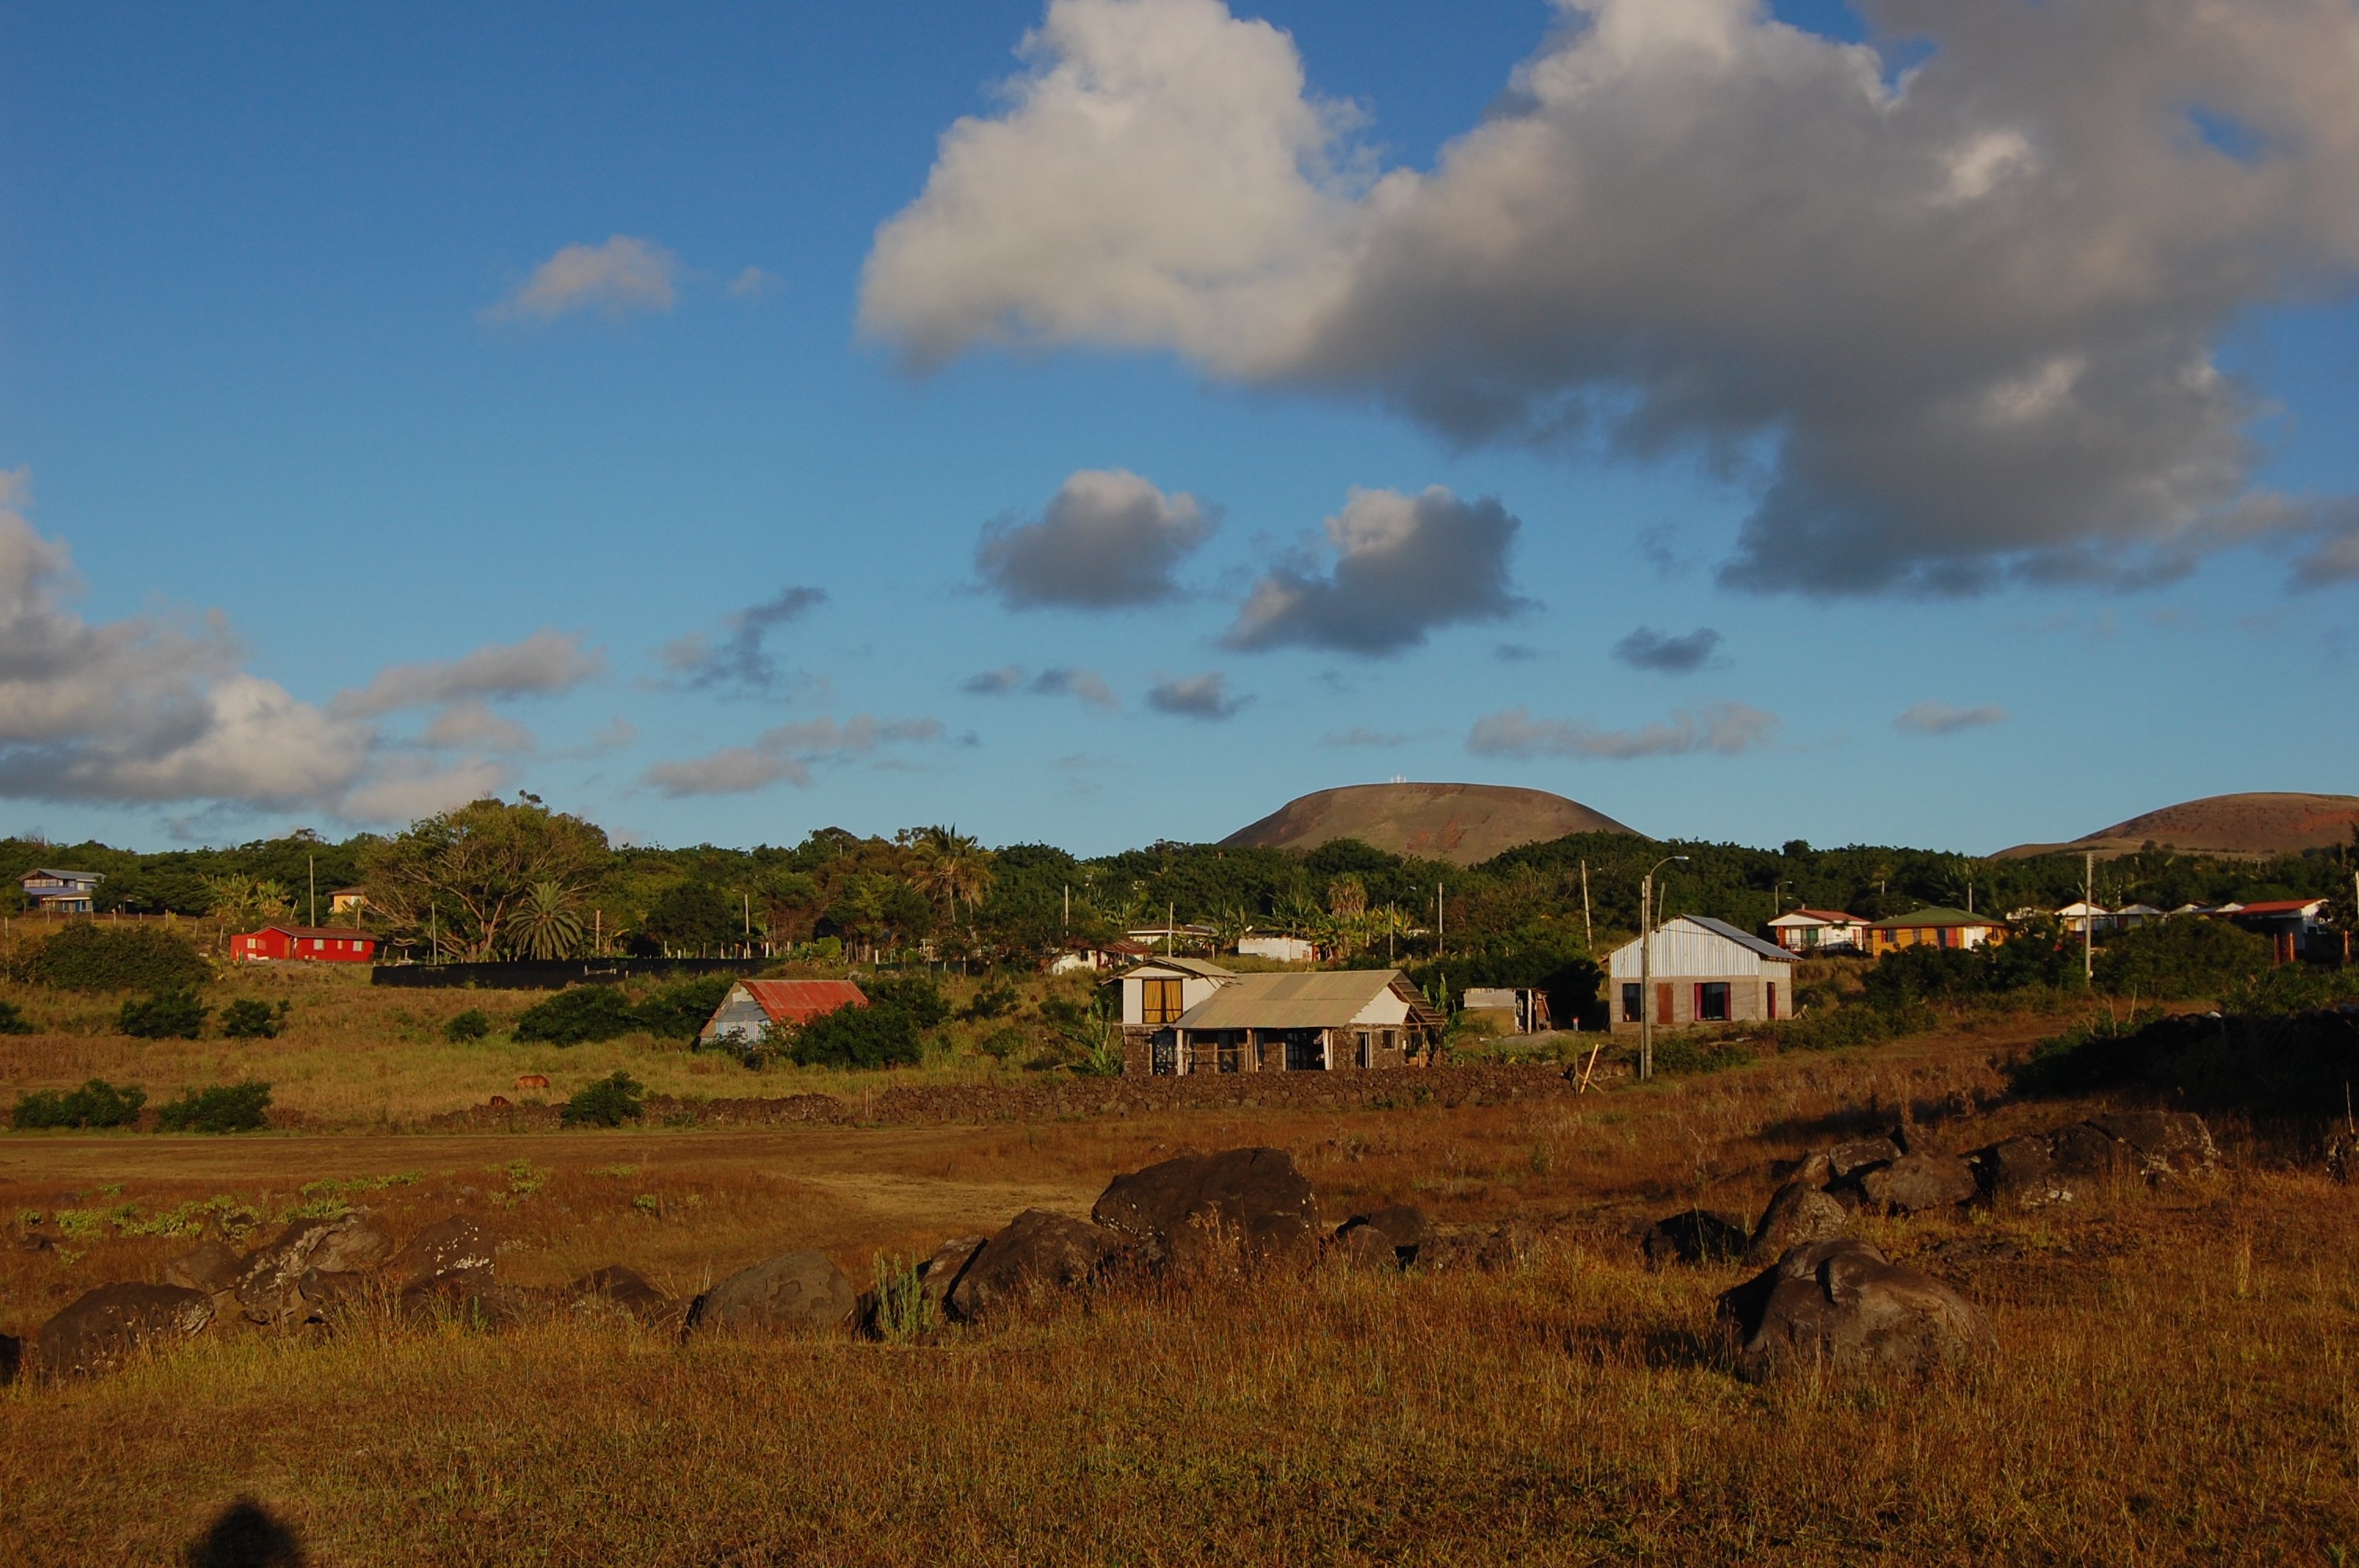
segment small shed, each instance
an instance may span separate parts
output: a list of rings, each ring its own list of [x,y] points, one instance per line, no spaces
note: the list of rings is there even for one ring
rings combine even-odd
[[[366,909],[369,903],[365,888],[358,886],[331,890],[329,896],[330,913],[336,915],[357,915]]]
[[[371,934],[355,928],[296,925],[274,925],[231,936],[231,957],[241,961],[310,961],[366,963],[374,960],[377,938]]]
[[[19,880],[23,892],[42,914],[92,914],[93,907],[94,890],[103,874],[72,870],[37,868],[24,873]]]
[[[747,979],[734,984],[697,1037],[698,1047],[733,1044],[743,1046],[757,1042],[766,1027],[798,1025],[847,1006],[865,1007],[869,1000],[855,983],[846,980],[791,979]]]
[[[1617,1032],[1637,1029],[1649,1011],[1657,1027],[1684,1027],[1691,1024],[1769,1021],[1790,1015],[1795,954],[1722,921],[1700,915],[1680,915],[1656,929],[1643,966],[1640,940],[1635,938],[1609,955],[1608,971],[1614,1001],[1612,1027]],[[1654,997],[1647,998],[1643,986],[1651,978]]]
[[[1521,1035],[1545,1032],[1552,1027],[1547,993],[1536,988],[1470,988],[1462,994],[1462,1010],[1468,1015],[1489,1023],[1496,1033]]]

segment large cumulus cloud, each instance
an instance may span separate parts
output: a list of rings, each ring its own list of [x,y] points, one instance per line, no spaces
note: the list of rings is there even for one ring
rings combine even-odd
[[[879,231],[863,286],[863,324],[925,364],[984,343],[1172,348],[1224,379],[1376,395],[1457,438],[1567,442],[1647,458],[1700,453],[1756,492],[1723,580],[1754,590],[1964,592],[2007,579],[2147,580],[2236,541],[2319,535],[2319,506],[2253,489],[2255,390],[2220,372],[2212,346],[2249,308],[2346,287],[2359,248],[2359,12],[2344,0],[2079,0],[1980,5],[1868,0],[1880,36],[1922,41],[1924,60],[1897,78],[1878,52],[1779,24],[1757,0],[1560,0],[1562,26],[1515,73],[1503,103],[1423,170],[1375,168],[1349,112],[1310,96],[1290,38],[1212,0],[1052,0],[1005,112],[952,124],[922,195]],[[2343,576],[2349,540],[2329,534],[2304,560],[2308,581]]]

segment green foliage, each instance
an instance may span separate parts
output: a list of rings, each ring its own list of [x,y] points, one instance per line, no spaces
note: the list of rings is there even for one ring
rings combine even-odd
[[[657,898],[640,926],[643,935],[668,951],[700,953],[743,940],[744,912],[741,903],[710,883],[693,881],[668,889]]]
[[[633,1011],[641,1026],[660,1040],[693,1040],[736,983],[734,976],[719,975],[682,979],[656,990],[638,1002]]]
[[[223,1009],[221,1018],[222,1033],[227,1038],[276,1038],[281,1032],[290,1004],[283,1000],[275,1007],[257,999],[245,998],[234,1000]]]
[[[968,1003],[958,1011],[957,1016],[962,1021],[976,1022],[998,1019],[1015,1011],[1021,1000],[1019,993],[1013,988],[1003,983],[991,983],[980,988]]]
[[[2098,988],[2116,996],[2132,994],[2155,999],[2217,998],[2257,979],[2270,968],[2271,951],[2268,940],[2223,920],[2182,917],[2147,924],[2116,936],[2095,954],[2094,969]]]
[[[13,1126],[18,1130],[49,1129],[114,1128],[135,1124],[147,1098],[143,1089],[133,1086],[118,1089],[103,1079],[93,1078],[72,1091],[36,1091],[21,1096],[14,1110]]]
[[[915,978],[876,981],[865,988],[871,1002],[868,1007],[847,1006],[811,1020],[787,1034],[788,1055],[798,1065],[867,1068],[916,1065],[923,1059],[925,1033],[942,1024],[950,1015],[949,1005],[929,979]]]
[[[24,966],[27,980],[57,989],[88,991],[135,989],[176,990],[194,989],[211,978],[205,960],[190,943],[172,933],[147,925],[75,922],[48,939]]]
[[[609,985],[587,985],[567,989],[525,1010],[511,1031],[512,1038],[520,1043],[545,1043],[563,1046],[618,1038],[644,1027],[634,1006],[620,988]]]
[[[36,1025],[25,1017],[20,1008],[15,1002],[0,1000],[0,1035],[26,1035],[38,1033]]]
[[[162,990],[147,997],[125,1000],[117,1018],[120,1033],[136,1038],[199,1038],[210,1011],[190,989]]]
[[[1780,1052],[1826,1050],[1870,1044],[1930,1031],[1939,1021],[1936,1012],[1920,1001],[1887,1007],[1854,1006],[1816,1009],[1803,1016],[1772,1025],[1772,1035]]]
[[[571,910],[566,897],[606,869],[611,856],[603,832],[582,818],[552,811],[527,795],[513,804],[487,798],[418,822],[395,838],[364,841],[359,857],[373,911],[411,939],[431,934],[442,954],[478,962],[512,950],[520,923],[527,941],[537,930],[535,910],[546,911],[552,899]]]
[[[2219,1000],[2224,1011],[2264,1017],[2280,1017],[2329,1005],[2359,991],[2359,985],[2349,973],[2302,964],[2291,964],[2267,969],[2222,991]]]
[[[271,1101],[271,1086],[264,1081],[250,1078],[234,1085],[214,1085],[200,1090],[185,1090],[179,1099],[159,1108],[158,1129],[171,1132],[187,1131],[223,1134],[266,1129],[268,1124],[266,1112]]]
[[[626,1073],[620,1070],[592,1083],[573,1095],[561,1110],[560,1119],[563,1126],[620,1127],[624,1122],[640,1120],[644,1114],[642,1086]]]
[[[1653,1067],[1658,1075],[1693,1075],[1712,1073],[1750,1065],[1756,1060],[1755,1053],[1742,1041],[1674,1032],[1658,1033],[1653,1047]]]
[[[455,1015],[446,1022],[443,1032],[446,1040],[455,1044],[484,1040],[490,1033],[491,1023],[487,1015],[479,1009],[468,1009]]]
[[[940,1327],[940,1315],[938,1299],[925,1290],[918,1264],[897,1254],[878,1253],[872,1263],[875,1333],[888,1343],[904,1343],[918,1339]]]

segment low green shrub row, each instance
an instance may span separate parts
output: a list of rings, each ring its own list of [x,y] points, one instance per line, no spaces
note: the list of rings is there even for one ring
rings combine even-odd
[[[611,1040],[642,1031],[668,1040],[692,1040],[734,984],[734,976],[713,976],[676,982],[636,1000],[617,985],[582,985],[562,990],[526,1010],[518,1018],[511,1036],[519,1043],[545,1043],[562,1046]]]
[[[118,1087],[95,1077],[75,1090],[30,1091],[18,1098],[11,1120],[16,1130],[55,1129],[101,1129],[136,1126],[148,1097],[136,1085]],[[229,1133],[266,1129],[272,1086],[261,1080],[248,1079],[236,1084],[186,1090],[178,1099],[158,1108],[158,1124],[159,1130]]]

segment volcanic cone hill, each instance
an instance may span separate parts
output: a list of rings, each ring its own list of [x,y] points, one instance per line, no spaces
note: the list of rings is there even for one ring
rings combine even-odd
[[[2262,859],[2349,844],[2359,823],[2359,796],[2302,793],[2245,793],[2208,797],[2164,807],[2064,843],[2016,845],[1992,857],[1998,860],[2026,859],[2043,854],[2093,852],[2104,857],[2134,853],[2148,843],[2187,853]]]
[[[1336,838],[1354,838],[1392,853],[1473,865],[1518,846],[1584,832],[1634,834],[1635,830],[1579,803],[1548,792],[1515,787],[1460,784],[1386,784],[1339,787],[1308,794],[1222,840],[1227,846],[1278,848],[1307,851]]]

